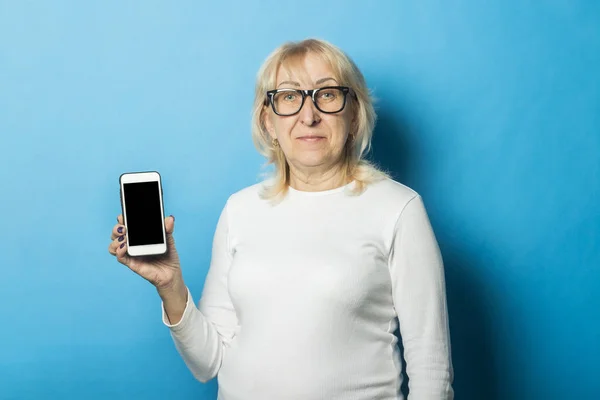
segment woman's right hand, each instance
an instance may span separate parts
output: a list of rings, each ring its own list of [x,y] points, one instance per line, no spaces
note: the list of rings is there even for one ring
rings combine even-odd
[[[167,245],[167,252],[162,255],[130,257],[127,253],[126,237],[127,233],[124,225],[122,214],[117,217],[118,224],[113,227],[111,235],[111,242],[109,246],[109,253],[116,256],[117,260],[148,281],[156,287],[158,291],[169,289],[175,284],[182,281],[179,257],[175,247],[175,243],[173,238],[174,220],[172,216],[165,218],[165,222]]]

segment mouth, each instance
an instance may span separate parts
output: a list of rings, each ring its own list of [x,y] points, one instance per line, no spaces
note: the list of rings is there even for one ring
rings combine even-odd
[[[309,135],[305,136],[301,136],[296,139],[307,143],[311,143],[318,142],[326,139],[325,138],[325,137],[320,136]]]

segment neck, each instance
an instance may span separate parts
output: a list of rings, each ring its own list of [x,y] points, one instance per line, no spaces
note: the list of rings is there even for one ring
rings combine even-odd
[[[342,165],[336,165],[336,166],[324,171],[314,171],[297,169],[290,165],[290,181],[289,183],[292,188],[302,191],[307,191],[312,192],[328,190],[337,188],[349,183],[350,179],[344,177]]]

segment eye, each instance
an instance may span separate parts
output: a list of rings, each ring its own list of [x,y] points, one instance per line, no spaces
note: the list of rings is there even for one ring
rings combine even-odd
[[[293,101],[297,98],[297,94],[295,93],[285,93],[283,99],[286,101]]]
[[[338,91],[334,89],[326,89],[319,92],[318,98],[323,101],[331,101],[335,100],[338,96]]]

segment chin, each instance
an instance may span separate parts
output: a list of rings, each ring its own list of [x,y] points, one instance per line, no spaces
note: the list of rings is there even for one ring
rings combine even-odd
[[[304,166],[309,167],[314,167],[322,165],[326,163],[326,159],[323,157],[316,157],[312,156],[314,157],[299,157],[297,160],[298,163]]]

